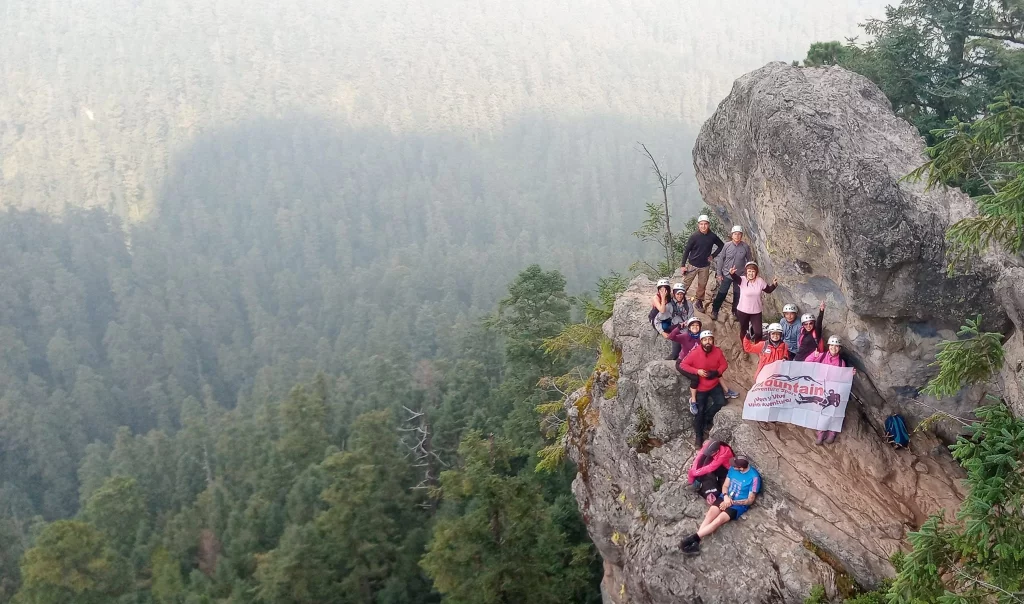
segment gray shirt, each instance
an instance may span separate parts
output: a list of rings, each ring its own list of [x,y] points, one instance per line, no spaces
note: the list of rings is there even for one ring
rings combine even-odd
[[[738,245],[731,240],[725,244],[717,259],[716,272],[718,276],[725,277],[729,276],[730,268],[735,267],[738,273],[744,271],[746,263],[752,260],[752,252],[750,247],[747,243],[742,241]]]

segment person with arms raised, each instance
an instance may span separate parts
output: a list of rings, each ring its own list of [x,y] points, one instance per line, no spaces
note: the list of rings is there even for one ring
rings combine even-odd
[[[834,335],[827,339],[827,350],[812,353],[807,357],[806,362],[817,363],[838,367],[846,367],[848,363],[840,357],[842,345],[841,339]],[[816,445],[832,444],[837,436],[837,432],[829,430],[825,431],[819,430],[816,433]],[[836,397],[836,401],[840,401],[838,393],[832,395]],[[854,376],[857,369],[853,368]]]
[[[682,274],[684,281],[684,291],[688,291],[695,277],[697,281],[697,290],[694,298],[696,309],[701,312],[705,311],[704,301],[711,264],[722,250],[724,245],[720,237],[711,231],[709,217],[701,214],[698,218],[698,230],[689,237],[683,252]]]
[[[804,314],[801,319],[801,323],[802,327],[799,333],[797,349],[794,358],[795,361],[805,361],[812,353],[824,351],[824,341],[822,337],[823,321],[825,309],[825,303],[822,301],[819,308],[819,313],[816,319],[812,314]]]
[[[783,340],[783,327],[778,323],[773,323],[768,328],[768,339],[763,342],[752,342],[748,337],[744,336],[743,341],[744,350],[748,353],[759,354],[759,360],[754,376],[755,384],[759,374],[764,367],[772,363],[789,359],[789,353],[787,345]]]
[[[733,281],[738,287],[739,297],[735,302],[734,311],[740,325],[740,336],[741,342],[753,330],[753,342],[759,342],[763,339],[762,324],[762,293],[770,294],[779,286],[777,277],[769,286],[759,275],[759,268],[756,262],[748,261],[744,268],[744,275],[739,275],[735,267],[730,268],[730,275]]]
[[[743,231],[741,226],[737,225],[732,228],[730,241],[723,246],[722,251],[717,258],[716,271],[716,278],[719,283],[719,290],[712,304],[711,319],[717,321],[719,312],[731,287],[733,291],[733,300],[734,308],[739,299],[739,283],[732,278],[732,269],[743,270],[747,262],[753,260],[750,246],[743,239]]]

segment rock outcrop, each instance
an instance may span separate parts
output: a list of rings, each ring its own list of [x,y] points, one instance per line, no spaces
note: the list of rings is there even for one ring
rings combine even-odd
[[[909,123],[895,116],[887,99],[870,80],[841,68],[800,68],[775,62],[740,78],[712,117],[704,124],[693,151],[697,179],[705,202],[719,211],[725,222],[744,225],[765,275],[779,277],[782,286],[771,298],[779,309],[783,302],[796,302],[804,312],[815,312],[820,300],[827,301],[826,332],[843,337],[847,351],[869,379],[859,380],[857,394],[876,423],[893,411],[914,421],[931,415],[935,409],[968,418],[981,397],[982,388],[969,389],[957,399],[936,401],[918,394],[935,369],[929,367],[939,341],[952,338],[966,316],[982,313],[990,329],[1009,330],[1008,313],[1022,315],[1020,280],[1007,279],[1013,259],[993,257],[964,274],[948,277],[944,234],[949,225],[972,212],[973,203],[959,191],[909,182],[903,178],[923,163],[923,140]],[[952,423],[943,433],[949,441],[956,435]]]
[[[925,188],[902,179],[922,162],[923,142],[911,126],[892,115],[888,101],[869,80],[837,68],[802,69],[774,63],[741,78],[702,130],[693,153],[703,198],[727,223],[744,225],[764,273],[781,281],[766,310],[766,320],[775,318],[783,302],[797,302],[804,312],[815,312],[819,301],[827,301],[826,333],[841,335],[859,372],[841,436],[832,447],[815,447],[813,431],[788,425],[742,421],[742,396],[752,379],[757,360],[740,349],[737,326],[725,310],[713,327],[731,365],[724,379],[742,395],[718,413],[711,434],[749,456],[765,477],[765,492],[748,515],[706,539],[701,557],[684,558],[677,544],[697,527],[707,508],[686,485],[686,470],[694,454],[691,421],[684,395],[686,386],[665,356],[669,348],[646,321],[653,283],[639,276],[618,299],[605,331],[623,355],[614,389],[607,374],[566,401],[570,413],[569,450],[580,471],[573,487],[590,533],[605,561],[604,597],[607,603],[732,602],[800,602],[817,583],[833,597],[855,584],[870,588],[893,572],[887,557],[905,546],[905,536],[933,512],[955,510],[962,498],[961,472],[941,440],[924,432],[913,435],[911,450],[895,451],[884,442],[882,419],[897,410],[913,422],[938,410],[969,417],[981,395],[980,387],[953,401],[930,401],[919,394],[931,374],[936,342],[954,336],[965,315],[981,312],[990,325],[1012,334],[999,384],[990,385],[1024,412],[1024,346],[1020,334],[1024,324],[1024,269],[1016,258],[993,257],[957,278],[946,276],[944,233],[948,225],[971,212],[972,203],[958,192]],[[955,426],[941,434],[948,440],[955,436]]]
[[[607,398],[606,380],[596,379],[593,391],[571,396],[570,453],[580,469],[573,488],[591,535],[605,561],[604,595],[608,603],[656,603],[801,602],[815,584],[822,584],[834,596],[855,583],[868,588],[893,573],[887,557],[900,548],[907,530],[917,527],[929,513],[956,508],[962,496],[959,471],[938,439],[915,435],[913,451],[895,451],[852,404],[839,439],[831,447],[815,447],[813,431],[786,424],[743,422],[742,397],[754,374],[756,358],[740,350],[737,324],[731,320],[714,326],[731,366],[724,379],[742,394],[717,414],[711,436],[731,443],[736,451],[749,456],[765,477],[765,494],[747,515],[706,540],[701,557],[685,558],[677,546],[682,538],[696,529],[707,508],[686,483],[686,471],[694,455],[692,421],[683,396],[686,385],[665,357],[670,347],[651,328],[646,316],[654,283],[638,276],[616,302],[614,315],[605,328],[624,355],[613,397]],[[627,443],[642,415],[652,418],[648,442],[658,445],[641,454]],[[577,410],[578,397],[585,395],[590,399],[583,413]]]

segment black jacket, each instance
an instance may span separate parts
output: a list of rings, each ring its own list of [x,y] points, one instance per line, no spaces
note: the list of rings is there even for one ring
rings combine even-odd
[[[725,245],[719,237],[709,230],[708,234],[703,234],[698,230],[690,236],[683,253],[683,267],[688,263],[694,267],[699,268],[709,267],[710,263],[708,257],[716,257]],[[718,248],[712,251],[715,246]]]

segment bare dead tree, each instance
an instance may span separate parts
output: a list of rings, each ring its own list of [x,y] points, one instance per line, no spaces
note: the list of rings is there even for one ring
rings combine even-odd
[[[410,415],[406,420],[407,427],[402,427],[398,430],[403,433],[402,438],[403,443],[410,452],[405,455],[412,458],[412,466],[423,469],[423,479],[412,489],[430,491],[438,485],[439,467],[448,465],[432,450],[432,437],[428,415],[425,411],[414,411],[403,405],[403,409]],[[432,511],[436,508],[437,502],[436,498],[432,496],[419,505]]]
[[[675,257],[675,248],[670,225],[669,203],[667,194],[668,190],[676,181],[681,176],[682,172],[672,175],[662,169],[645,144],[638,142],[639,147],[638,151],[642,153],[651,163],[652,171],[655,175],[662,193],[663,199],[665,235],[667,241],[666,252],[668,264],[670,269],[676,266]]]

